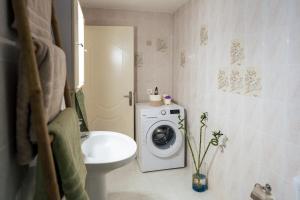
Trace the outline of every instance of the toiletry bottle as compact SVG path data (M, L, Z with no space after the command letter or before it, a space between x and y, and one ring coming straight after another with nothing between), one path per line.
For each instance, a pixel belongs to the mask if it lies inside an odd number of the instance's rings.
M155 87L154 95L158 95L159 94L158 89L158 87Z

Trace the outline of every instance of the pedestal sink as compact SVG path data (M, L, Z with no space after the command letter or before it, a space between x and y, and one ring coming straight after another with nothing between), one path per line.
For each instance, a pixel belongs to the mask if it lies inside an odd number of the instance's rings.
M136 154L137 146L134 140L127 136L123 134L114 132L106 131L93 131L89 133L89 137L83 141L81 146L84 157L87 170L86 190L91 200L106 200L106 188L105 177L107 173L113 170L125 165L135 158Z

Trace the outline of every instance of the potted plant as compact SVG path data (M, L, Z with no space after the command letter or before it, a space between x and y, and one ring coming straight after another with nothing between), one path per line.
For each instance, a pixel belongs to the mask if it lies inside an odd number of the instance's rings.
M207 190L208 188L207 173L205 172L206 170L202 171L204 163L208 150L213 146L219 146L219 141L220 139L223 135L220 130L212 132L212 137L207 145L208 146L205 146L204 141L204 139L206 132L208 117L207 111L201 115L200 120L201 128L200 126L199 141L198 150L192 148L191 141L188 135L187 130L184 123L185 123L185 119L181 118L180 114L178 117L179 121L178 123L179 127L179 129L185 137L187 142L187 144L192 156L194 168L195 168L195 173L193 174L192 185L194 190L198 192L203 192ZM203 152L201 151L204 150Z

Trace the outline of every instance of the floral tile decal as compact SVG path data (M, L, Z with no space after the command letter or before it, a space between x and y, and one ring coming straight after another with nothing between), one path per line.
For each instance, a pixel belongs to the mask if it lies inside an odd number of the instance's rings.
M135 66L138 67L143 67L143 53L136 53L135 56Z
M186 51L182 50L180 56L180 66L183 67L184 67L186 62L186 57L185 52Z
M152 46L152 40L147 40L146 42L146 46Z
M202 25L204 26L201 26L200 31L200 45L202 46L206 46L208 42L208 30L206 25Z
M222 90L223 91L227 91L229 86L229 83L228 70L224 69L220 69L218 72L218 89Z
M241 68L233 68L230 73L230 89L233 93L234 92L238 94L241 94L243 90L243 74Z
M247 95L256 96L260 96L260 95L262 88L261 81L261 77L257 69L255 68L248 68L245 72L245 94Z
M166 40L162 39L157 39L157 51L162 52L166 52L168 48L168 46Z
M243 62L245 57L244 52L244 48L239 40L233 40L231 44L230 53L230 58L231 62L230 71L223 68L220 68L218 72L218 89L223 91L227 91L243 95L253 96L257 97L260 96L262 88L261 77L257 67L247 67L243 66Z
M231 64L234 65L241 66L245 56L244 55L244 48L242 46L241 42L238 40L233 40L231 44L230 54L231 58Z

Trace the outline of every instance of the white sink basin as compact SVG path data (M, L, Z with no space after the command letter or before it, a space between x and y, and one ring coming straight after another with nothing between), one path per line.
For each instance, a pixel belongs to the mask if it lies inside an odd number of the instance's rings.
M82 144L82 151L84 155L85 159L85 164L88 166L86 167L95 169L99 168L99 170L108 170L110 171L120 166L124 165L130 161L135 157L137 148L135 141L131 138L123 134L114 132L104 131L92 131L89 136Z
M123 134L114 132L106 131L93 131L89 133L89 137L83 141L81 146L88 174L87 175L86 188L89 196L91 200L106 200L105 179L105 174L117 168L121 167L125 165L135 158L136 154L137 146L133 139Z

